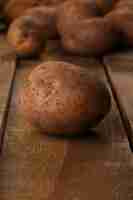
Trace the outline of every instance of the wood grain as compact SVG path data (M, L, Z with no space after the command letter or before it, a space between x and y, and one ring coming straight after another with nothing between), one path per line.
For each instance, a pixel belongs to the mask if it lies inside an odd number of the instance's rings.
M2 35L0 38L0 152L2 151L2 147L4 136L6 124L8 112L12 90L12 87L15 75L16 67L16 59L14 55L12 54L11 53L12 52L10 48L5 40L5 39ZM9 53L10 52L10 55Z
M104 80L108 85L103 66L99 62L99 61L93 58L81 58L74 56L69 56L58 50L58 45L50 41L47 48L42 54L40 60L22 61L21 62L17 69L15 81L13 89L13 96L11 101L4 145L3 153L1 157L0 172L0 196L1 200L55 200L86 200L90 199L97 200L130 200L132 196L132 180L129 181L132 175L132 163L133 165L132 155L129 150L128 143L124 129L114 100L112 97L112 110L105 120L93 131L88 130L86 137L69 138L55 137L49 137L39 132L36 127L31 127L17 110L17 97L20 90L24 85L25 79L31 71L40 61L55 60L63 60L82 65L82 67L87 67L91 74L96 78L97 76Z
M117 101L121 116L127 135L129 142L130 147L133 153L133 130L132 123L133 115L132 108L133 102L132 104L133 98L133 93L132 91L133 81L132 77L133 73L133 51L126 51L124 52L116 53L109 55L104 58L105 67L108 75L108 77L112 83L112 86L115 93L116 101Z

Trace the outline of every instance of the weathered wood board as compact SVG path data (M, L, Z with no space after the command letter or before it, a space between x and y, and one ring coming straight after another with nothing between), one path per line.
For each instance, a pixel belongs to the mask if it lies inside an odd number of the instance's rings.
M3 149L3 153L0 158L1 162L0 167L0 199L3 200L57 200L86 200L90 199L97 200L128 200L132 199L133 195L132 165L133 165L132 155L128 143L125 131L123 127L117 107L112 96L112 110L106 119L94 130L86 132L86 137L73 138L49 137L41 133L35 128L30 126L21 116L17 109L17 95L24 83L25 79L33 68L40 62L48 60L63 60L79 64L87 68L95 77L100 76L106 83L109 87L104 71L104 67L100 64L98 60L91 58L80 58L75 56L71 57L59 51L57 45L54 46L52 41L45 52L41 56L41 60L21 61L17 67L16 76L13 89L12 99L11 100Z
M107 72L115 90L116 90L117 94L116 93L117 97L116 97L119 102L120 99L120 106L122 110L125 113L120 113L122 114L122 118L127 118L123 121L125 121L125 127L127 130L127 135L129 139L131 149L132 149L133 152L133 113L132 109L133 103L133 93L132 89L133 83L133 51L129 50L131 51L123 51L125 52L111 54L107 56L104 58L104 62L106 66Z
M118 104L120 103L120 109L125 113L121 113L123 121L123 125L127 131L127 135L130 143L131 150L133 150L133 121L132 123L133 115L132 107L133 103L133 94L132 90L133 80L133 51L131 50L125 50L127 51L113 53L109 55L104 57L104 63L110 80L111 80L113 87L115 90L117 96ZM131 156L130 155L127 162L123 163L123 165L121 166L119 171L121 175L121 182L118 187L118 199L122 200L129 199L133 199L133 170L133 157Z
M16 60L15 55L13 55L11 50L7 43L5 41L3 37L1 35L0 40L0 153L1 151L2 145L4 137L4 133L6 125L7 114L10 101L11 94L13 82L15 76L16 66Z

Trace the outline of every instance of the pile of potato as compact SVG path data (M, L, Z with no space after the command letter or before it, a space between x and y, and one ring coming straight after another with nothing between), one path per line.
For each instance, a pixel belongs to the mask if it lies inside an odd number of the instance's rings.
M18 56L27 56L27 57L39 54L48 39L60 39L63 49L71 54L91 56L100 56L112 50L121 43L128 46L133 46L133 1L131 0L40 0L6 0L5 2L0 4L2 10L2 14L6 17L8 22L11 23L8 32L7 37L10 44L13 48ZM109 112L111 105L110 95L108 90L102 80L96 80L90 76L89 71L79 66L64 62L48 62L36 67L31 73L28 79L28 85L20 92L19 105L21 112L24 113L27 119L41 128L45 133L52 134L74 134L81 133L98 124L105 116Z
M4 15L10 22L19 17L23 15L24 15L25 10L27 10L34 7L41 6L56 6L65 1L66 0L7 0L3 1L5 0L0 0L0 6L2 11Z
M60 38L62 46L64 50L72 54L92 56L97 56L102 55L110 51L116 47L122 40L124 44L126 44L132 47L133 43L132 36L133 38L133 30L128 26L132 26L133 6L132 0L49 0L51 1L45 0L40 1L36 0L26 0L21 2L17 0L8 0L3 7L3 12L6 17L11 23L8 33L8 41L19 56L29 56L34 55L39 53L41 49L45 44L46 40L51 39Z

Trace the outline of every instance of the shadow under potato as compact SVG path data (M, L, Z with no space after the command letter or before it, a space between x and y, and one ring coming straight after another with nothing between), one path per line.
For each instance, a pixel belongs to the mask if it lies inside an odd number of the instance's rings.
M88 132L86 133L70 134L69 135L65 134L56 134L56 136L53 132L53 134L44 134L46 138L47 137L55 139L66 140L80 140L84 141L85 140L96 141L100 139L100 134L97 134L99 133L93 130L88 130ZM42 134L43 134L43 132L39 132Z
M0 16L0 33L4 33L7 32L9 24L8 26L8 24L6 20L3 16Z

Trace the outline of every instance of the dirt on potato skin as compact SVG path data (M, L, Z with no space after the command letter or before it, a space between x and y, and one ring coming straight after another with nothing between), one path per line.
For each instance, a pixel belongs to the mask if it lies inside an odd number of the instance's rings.
M111 104L109 92L107 88L103 82L99 80L95 80L89 75L88 70L76 65L64 62L54 62L50 61L40 65L33 70L28 79L28 85L24 88L22 90L19 97L20 101L19 109L27 119L35 125L41 128L44 133L51 134L69 135L74 134L76 135L88 130L89 128L94 126L101 121L110 110Z

